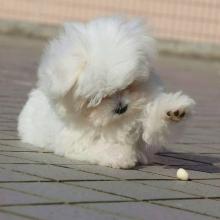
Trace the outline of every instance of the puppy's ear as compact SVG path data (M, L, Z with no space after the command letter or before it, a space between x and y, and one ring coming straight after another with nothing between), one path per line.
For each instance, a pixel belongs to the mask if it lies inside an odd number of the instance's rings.
M85 25L81 23L68 23L63 26L63 30L59 36L55 39L51 41L45 50L43 55L41 61L38 71L38 87L44 91L48 95L52 98L56 98L63 97L74 85L76 83L79 76L82 72L86 64L85 53L85 41L84 39Z

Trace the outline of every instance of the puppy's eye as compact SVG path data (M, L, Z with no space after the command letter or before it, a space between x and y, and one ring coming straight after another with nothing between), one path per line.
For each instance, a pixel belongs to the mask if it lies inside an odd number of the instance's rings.
M120 101L119 103L115 109L114 108L114 113L117 114L122 114L126 112L128 107L128 105L126 104L123 105Z

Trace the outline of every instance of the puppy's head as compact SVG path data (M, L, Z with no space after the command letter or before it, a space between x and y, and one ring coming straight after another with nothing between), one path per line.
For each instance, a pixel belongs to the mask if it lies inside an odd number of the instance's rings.
M120 17L109 17L107 18L100 18L87 23L69 23L64 26L64 31L58 38L51 42L44 55L38 72L39 80L38 85L52 100L63 100L66 111L70 114L78 114L96 126L101 126L123 120L139 112L144 104L145 96L144 88L149 76L152 60L154 56L154 40L149 36L145 26L140 20L128 20Z

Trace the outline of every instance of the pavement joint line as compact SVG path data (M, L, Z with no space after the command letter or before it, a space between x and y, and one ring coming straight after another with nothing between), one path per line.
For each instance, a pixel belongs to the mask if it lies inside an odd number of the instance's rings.
M199 165L204 164L205 164L213 166L213 163L212 162L208 162L202 161L198 159L194 159L184 158L180 156L177 155L179 154L177 153L173 153L171 154L176 154L177 156L173 155L170 155L164 154L164 156L173 158L178 159L182 159L194 162L202 163ZM220 153L213 153L213 155L218 154ZM198 156L202 154L200 154L200 153L196 155ZM219 157L219 161L220 163L220 159ZM162 154L161 156L163 156ZM191 154L192 156L192 153Z
M0 138L0 140L9 140L7 141L16 140L20 140L15 138L8 139L10 138L3 139L5 138Z
M134 182L149 181L169 181L174 182L172 181L177 181L177 179L130 179L124 180L112 179L108 179L84 180L60 180L46 179L44 180L30 180L12 181L0 181L0 183L36 183L40 182L45 183L43 182L60 183L66 183L89 182L98 182L96 181L103 182L108 182L113 181L111 182L118 181L126 181L131 182L136 181ZM199 182L195 182L198 180L220 180L220 178L214 178L210 179L194 179L190 181L197 183L201 183ZM202 183L202 184L207 185L213 186L216 187L220 187L220 186L217 186L209 184Z
M16 206L16 207L20 206L18 207L23 206L21 207L28 206L34 206L49 205L60 205L69 204L65 202L51 202L45 203L47 202L43 202L41 203L24 203L10 204L6 204L0 205L0 210L2 206L3 207L12 207Z
M44 164L36 162L34 163L35 162L26 163L20 162L22 163L15 163L17 162L13 163L6 163L8 162L3 163L0 162L0 167L2 163L2 165L4 164L8 164L9 166L9 164L14 165L37 165L35 164L40 165L46 165L48 164ZM17 158L20 159L22 158ZM22 159L24 159L23 157Z
M30 163L26 162L27 163L23 162L19 163L1 163L0 161L0 167L1 165L2 164L8 164L9 166L9 164L13 165L17 165L15 164L20 165L50 165L48 164L40 163L39 161L39 164L36 160L36 162L34 161L30 161ZM5 169L7 168L3 168L1 166L0 169ZM17 158L20 159L25 159L23 158Z
M104 175L97 173L89 172L81 170L79 170L72 168L68 167L66 168L82 172L91 174L95 174L101 177L110 177L115 179L109 180L102 179L98 180L97 179L91 180L77 180L71 179L59 180L42 176L36 175L22 171L21 171L14 169L10 169L10 171L11 171L24 174L41 178L52 181L59 182L71 182L88 181L124 181L141 180L150 180L148 179L124 179L116 177ZM42 165L52 165L50 164L39 164ZM4 168L0 167L0 169L4 169L7 170L7 168ZM33 165L39 165L38 163L34 163ZM59 164L57 165L53 165L55 166L62 167L64 166L58 166ZM150 179L153 180L159 180L157 179ZM29 165L29 164L30 163L26 164ZM170 180L169 178L168 180Z
M19 190L5 186L0 185L1 190L2 189L6 189L11 191L16 192L22 193L26 195L30 195L35 197L47 199L49 203L50 201L53 202L60 202L56 199L52 199L47 197L46 196L33 193L28 192L21 190ZM2 206L1 204L0 207Z
M191 145L196 144L211 144L209 145L216 144L220 144L219 142L195 142L197 143L193 142L177 142L177 144L187 144ZM206 127L206 129L207 129L207 128Z
M75 206L73 205L78 206L83 209L91 209L89 210L95 211L101 214L101 213L105 214L114 215L112 216L126 217L128 219L134 220L137 218L133 218L129 216L122 215L117 213L111 212L104 210L99 209L92 207L93 208L89 207L84 208L86 207L82 206L82 204L61 204L61 206L64 205ZM15 212L10 210L11 211L6 210L6 212L14 214L19 216L19 213ZM35 219L39 220L39 218L32 218L32 216L29 217L28 215L28 218L32 219L36 220ZM24 217L22 216L26 217L26 215L21 215L20 213L20 216ZM2 210L1 208L0 211Z
M220 155L220 152L216 152L212 153L208 152L207 153L205 152L201 152L203 153L199 153L199 155L204 155L202 154L207 155L207 154L210 155ZM190 152L189 151L189 153L190 153Z
M177 179L155 179L157 178L153 179L137 179L133 178L135 179L128 178L130 179L108 179L92 180L61 180L58 182L86 182L84 181L88 182L103 181L110 181L108 182L113 181L127 181L129 182L136 181L134 182L141 181L139 182L144 181L174 181Z
M206 214L207 213L203 213L195 211L188 209L176 207L166 204L168 205L166 205L163 203L158 203L153 201L151 202L150 203L163 206L166 207L173 208L174 209L181 210L193 213L198 214L202 216L204 215L208 217L211 217L216 219L220 219L220 217L215 216Z
M102 192L102 193L106 193L118 196L127 198L131 199L135 201L145 201L144 199L140 199L140 200L133 197L122 195L123 194L113 193L111 191L111 193L101 190L94 188L92 188L85 186L78 185L78 184L74 182L71 184L65 183L68 185L74 185L82 188L91 189L95 191ZM164 189L165 188L155 187L157 186L147 185L149 186L160 189ZM196 196L198 196L193 198L206 198L204 197L199 197L197 194ZM194 195L184 192L186 194L190 196L190 195L194 196L196 195ZM174 198L167 198L164 200L171 200ZM122 182L127 182L127 180L122 180L124 181L119 181ZM158 199L151 199L148 201L154 200L158 200ZM177 190L173 190L167 189L171 191L175 191ZM143 184L142 182L142 185L146 185L148 184ZM188 197L191 198L193 197ZM132 182L131 180L130 182ZM133 183L135 183L134 181ZM160 198L159 201L160 200L161 200Z
M90 204L102 204L121 203L131 203L135 201L130 200L126 201L122 200L124 201L105 201L79 202L71 202L65 203L61 202L51 203L43 203L23 204L15 204L0 206L0 207L0 211L4 211L4 209L1 209L1 208L8 207L16 207L35 206L40 206L44 205L48 206L59 205L69 205L78 206L85 209L85 208L86 207L81 205ZM168 207L170 208L184 211L201 215L202 217L203 215L217 219L220 219L220 218L215 216L206 214L207 213L202 213L187 209L175 207L168 205L159 203L156 201L165 201L163 200L143 200L141 201L137 201L137 203L141 203L143 202L147 204L151 204L159 206ZM197 200L201 198L184 198L182 199L168 199L171 200ZM23 215L12 211L8 211L6 210L5 212L14 214L22 217L26 217L26 215ZM112 213L108 211L104 210L103 209L103 213L116 215L116 213ZM94 210L99 212L102 210L95 208L91 208L89 209ZM39 220L38 218L34 218L31 216L27 216L28 218ZM122 215L122 217L127 217L126 215ZM132 218L130 219L135 219L133 218ZM88 208L87 206L86 209Z
M25 172L17 170L11 169L9 170L17 173L25 174L31 176L37 177L48 180L55 180L55 179L44 177L38 175L32 174ZM8 170L7 168L3 168L3 169Z
M35 164L48 165L52 165L54 164L50 163L43 162L39 160L35 160L22 157L17 156L7 155L3 153L2 154L0 150L0 155L4 156L9 157L15 158L22 159L32 162L32 163L26 163L28 162L24 163L13 163L16 164ZM42 153L40 152L32 152L35 153ZM33 163L34 161L36 163ZM12 163L11 163L9 164L14 164ZM65 164L63 165L68 165L66 164Z
M0 181L0 185L2 183L44 183L44 182L48 183L48 182L52 183L56 183L58 181L46 180L23 180L19 181Z
M185 210L183 209L170 206L165 206L167 205L157 203L152 201L153 202L149 201L144 201L140 202L140 203L144 202L143 203L156 205L157 206L168 207L174 209L185 211L201 215L202 217L202 214L201 213L190 210ZM88 206L87 205L86 208L93 210L96 210L98 211L101 210L95 207L92 207L92 208ZM86 206L83 206L80 204L77 206L84 207ZM127 217L126 215L122 215L122 217ZM207 216L212 217L214 216L207 215ZM113 213L109 211L106 213L110 212L108 213ZM104 211L106 211L105 209ZM215 216L214 218L216 218Z
M111 215L121 217L132 220L145 220L141 218L137 218L129 216L124 213L123 214L114 212L108 210L102 209L95 207L86 206L81 204L77 204L74 206L78 206L84 209L86 208L87 209L92 210L97 212Z
M11 211L5 210L0 208L0 212L7 213L5 214L10 214L15 216L22 217L26 219L35 220L41 220L41 219L26 215L21 214L10 210Z
M119 194L110 192L108 192L101 190L97 189L84 186L79 185L74 183L73 184L65 183L63 184L69 185L76 186L80 188L88 189L92 190L96 192L99 192L112 195L117 196L124 198L130 199L134 201L140 201L135 198Z
M168 175L162 174L158 172L155 172L142 170L140 171L147 173L157 174L162 176L174 178L172 179L168 179L171 180L176 180L176 177L171 176L173 175ZM157 164L161 166L163 164Z
M30 159L22 157L4 154L4 152L0 150L0 155L8 157L16 158L21 159L27 160L32 162L33 165L34 164L49 165L54 165L52 166L60 165L64 165L62 166L69 165L71 164L69 163L57 163L59 164L49 163L43 162L39 160ZM57 157L65 159L64 157L58 156L53 153L49 152L32 151L31 151L28 151L30 153L34 153L51 154L53 156L57 156ZM17 163L20 164L31 164L31 163L25 163ZM19 151L18 151L17 153L21 152L22 153L27 151ZM9 151L10 154L10 152L14 153L14 151ZM71 165L75 165L77 164L72 163ZM79 164L77 165L82 165L83 164ZM70 167L66 167L64 168L68 168ZM1 148L1 143L0 146ZM9 163L12 164L14 163ZM87 165L89 164L84 164ZM33 163L34 162L36 163Z
M49 152L44 152L34 151L28 150L30 151L26 150L18 150L20 151L16 150L1 150L0 148L0 152L11 152L15 153L13 152L20 153L26 153L24 152L31 153L51 153ZM1 148L1 143L0 146ZM15 148L14 146L13 148ZM3 155L2 153L1 155ZM6 154L5 156L7 156Z
M126 196L113 193L106 192L101 190L99 190L92 188L81 186L76 184L72 184L64 183L61 182L61 184L70 186L74 187L72 186L76 186L80 188L84 188L94 191L103 193L117 196L124 198L130 199L138 201L139 200L137 200L134 198ZM5 186L2 186L0 183L0 188L7 189L13 191L22 193L38 197L43 198L54 201L54 199L49 198L38 194L32 193L27 192L22 190L19 190ZM57 182L51 182L54 183L59 183Z
M36 149L36 147L31 147L32 151L29 150L30 149L30 148L23 146L25 147L20 147L15 145L17 144L14 145L9 142L8 144L8 141L4 142L0 141L0 146L7 146L15 148L15 149L19 147L19 148L23 148L28 150L30 151L31 152L42 152L39 150ZM49 150L45 151L42 151L43 153L52 153L52 151L47 151ZM20 143L23 143L21 142L20 141L19 139L19 142ZM34 150L35 148L36 150Z
M214 165L212 163L208 162L204 162L196 160L186 158L178 157L177 155L177 157L169 155L161 155L159 156L172 158L179 159L189 161L195 162L199 162L199 163L203 164Z
M205 182L206 183L202 182L202 183L197 180L208 180L206 179L196 179L191 181L193 182L205 185L209 186L216 187L220 188L220 184L219 186L210 184ZM220 178L218 179L207 179L210 180L220 180Z
M180 190L175 189L171 189L167 187L164 188L159 186L154 186L149 184L145 182L140 182L140 184L149 186L154 187L159 189L163 189L172 190L172 191L184 193L188 195L197 196L194 198L199 198L200 195L192 193L187 192ZM211 197L213 196L209 197L203 196L204 199L209 198L215 198L215 197ZM198 182L196 182L196 184L201 185L205 185L205 184ZM180 180L176 179L176 182L180 182ZM192 182L194 181L190 180L188 181ZM219 187L213 186L211 186L217 188ZM216 197L218 198L220 198L220 197Z
M142 172L150 173L154 174L158 174L162 176L172 177L174 179L168 179L166 180L172 181L176 181L177 179L178 178L171 176L173 175L165 175L158 172L155 172L155 173L151 171L146 171L142 170ZM198 178L194 179L191 179L191 181L196 180L207 180L207 178ZM220 180L220 175L219 178L208 178L208 180ZM181 167L178 165L169 165L172 167ZM138 179L133 179L136 181L140 181L144 180L146 179ZM150 180L148 181L152 180L159 180L159 179L147 179L146 180ZM167 179L160 179L161 181L165 180ZM201 170L200 172L202 172Z
M135 202L140 203L144 202L148 203L162 201L167 201L184 200L200 200L204 198L200 197L202 198L194 198L188 197L190 198L177 198L159 199L141 200L133 201L135 200L126 200L106 201L92 201L74 202L50 202L34 203L30 204L26 203L10 204L6 204L0 205L0 210L1 208L1 207L5 207L24 206L34 206L49 205L47 206L54 205L70 205L87 204L103 204L120 203L133 203ZM156 202L155 204L157 204Z
M87 171L79 169L75 168L77 169L70 167L60 164L53 164L53 166L58 167L62 167L67 169L74 170L86 173L100 175L98 176L108 177L115 178L117 180L122 180L119 178L107 175L101 174L95 172Z
M53 166L65 167L66 168L75 170L87 173L99 175L102 176L100 175L104 176L114 178L117 180L132 180L130 179L126 179L113 176L100 174L95 172L87 171L83 170L79 168L75 168L77 169L71 167L67 167L60 164L57 164ZM163 175L151 172L147 172L136 169L131 169L134 170L135 170L141 173L141 172L144 173L150 173L159 175L168 177L172 177L173 178L172 176ZM153 179L156 180L157 180L157 178ZM138 179L141 180L145 180L143 179ZM136 180L135 178L134 180ZM147 178L146 180L148 180Z

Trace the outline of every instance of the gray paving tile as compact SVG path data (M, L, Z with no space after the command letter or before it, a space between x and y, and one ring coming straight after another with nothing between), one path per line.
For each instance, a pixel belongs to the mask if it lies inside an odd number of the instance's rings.
M5 155L1 155L0 153L0 164L9 164L7 163L11 164L15 163L13 164L19 163L21 164L26 163L30 163L30 162L32 163L30 160L20 158L7 156ZM37 163L38 162L33 162L33 163Z
M9 170L1 169L0 170L0 182L4 182L17 181L37 181L44 180L46 179L34 176L24 174L20 173L17 173Z
M29 220L32 218L29 218L22 216L23 217L19 216L18 216L15 214L5 212L0 209L0 219L3 220L28 220L29 219Z
M100 166L94 165L68 165L68 167L70 167L74 169L85 171L98 174L110 176L116 178L127 180L132 179L172 179L172 177L165 176L157 174L144 172L138 170L132 169L129 170L115 169L107 167Z
M66 158L59 156L56 155L52 153L33 152L0 152L1 155L5 155L8 156L22 158L31 161L44 163L51 164L88 164L88 163L80 161L72 160L70 160Z
M174 180L176 177L176 173L177 169L175 168L159 165L151 165L147 166L141 166L137 168L142 171L147 172L153 173L165 176L165 178L168 177L172 177Z
M95 190L87 189L81 187L68 184L49 182L32 182L30 183L0 183L0 187L3 187L8 189L15 190L20 192L27 193L50 199L59 202L76 202L107 201L126 201L131 200L120 196L108 194L108 193L99 192Z
M167 151L175 152L180 153L219 153L220 151L220 147L219 149L211 148L213 147L209 145L199 144L171 144L167 146L166 147ZM198 131L200 130L196 129L197 132L200 132Z
M42 220L73 220L122 220L129 219L121 216L114 215L114 213L106 213L102 211L91 209L87 209L79 206L61 205L50 205L48 206L36 206L14 207L8 207L3 210L7 210L15 212L15 213L24 214L24 213L29 216L32 217Z
M0 151L3 152L3 151L14 152L22 151L27 152L48 152L50 151L43 149L45 148L38 148L33 146L29 144L22 143L20 140L0 140Z
M188 194L204 197L214 197L219 196L220 198L220 188L212 186L210 186L194 182L190 181L178 181L180 180L174 181L169 181L163 180L157 181L151 180L153 181L138 181L144 184L160 188L165 189L176 190L174 191L184 192Z
M20 139L16 136L8 134L0 133L0 140L18 140ZM11 127L7 125L7 127L5 124L4 128L7 129L5 128L11 129Z
M169 157L161 155L155 155L153 161L154 163L158 163L158 164L170 166L174 165L179 166L186 165L191 166L196 165L199 163L192 161L186 160L178 158Z
M155 203L164 205L177 208L191 211L196 212L201 214L205 214L214 217L220 217L220 201L211 200L205 199L207 200L198 199L200 200L182 200L164 201L159 201L155 202Z
M176 178L176 173L178 169L182 167L188 171L192 180L201 179L220 178L219 168L217 166L217 168L213 166L207 165L192 165L170 166L160 166L154 165L156 166L148 166L140 167L139 169L143 171L155 173L162 175L169 176L175 178Z
M191 178L194 179L205 179L220 178L220 166L211 165L207 164L202 164L204 165L188 166L183 166L181 167L187 170L191 173ZM176 169L180 168L176 166L172 166L175 167L176 167Z
M205 180L194 180L194 182L196 182L209 185L213 186L220 187L220 179L209 179Z
M1 134L6 135L17 138L18 137L16 129L16 121L14 120L3 120L5 121L1 121L0 124L1 124L0 126ZM4 127L4 123L6 125L13 125L14 128L12 129L4 129L5 125Z
M49 201L49 200L31 195L26 194L19 192L14 191L7 189L0 188L0 198L1 196L0 202L0 206L3 205L21 204L25 204L40 203L44 203Z
M185 193L178 192L167 189L161 189L151 186L144 185L140 183L128 181L94 181L90 182L83 182L67 183L81 186L106 192L113 193L119 195L126 196L134 199L141 200L149 200L160 199L181 198L190 198L195 196L189 195Z
M173 152L175 153L166 153L162 155L165 155L177 158L185 159L189 160L196 161L204 163L207 163L215 165L220 164L220 154L218 153L211 153L213 154L207 153L205 154L204 152L203 154L188 152L190 153L177 153Z
M72 169L50 165L42 164L22 164L18 166L19 165L9 164L0 164L0 167L6 168L15 171L21 172L27 174L38 176L44 178L45 178L62 181L67 180L109 180L114 178L94 174L78 171Z
M142 202L126 202L122 203L117 203L87 204L83 204L79 206L86 208L90 208L102 211L109 213L113 213L118 215L127 217L138 220L171 220L175 219L182 220L209 220L213 219L213 218L194 213L191 213L183 210L179 210L167 207L161 206L155 204L151 204Z
M33 147L32 145L21 143L18 139L18 141L11 140L13 141L10 140L8 141L0 140L0 152L20 152L18 151L25 152L48 152L50 151L43 149L45 148L39 148Z

